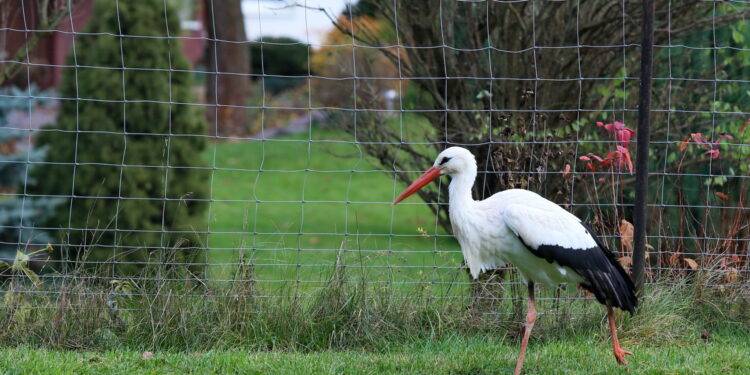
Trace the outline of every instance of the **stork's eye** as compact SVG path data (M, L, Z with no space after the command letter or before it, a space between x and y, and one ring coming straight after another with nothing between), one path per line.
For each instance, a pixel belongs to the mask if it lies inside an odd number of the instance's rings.
M444 157L439 164L440 165L442 165L449 161L452 158L448 157Z

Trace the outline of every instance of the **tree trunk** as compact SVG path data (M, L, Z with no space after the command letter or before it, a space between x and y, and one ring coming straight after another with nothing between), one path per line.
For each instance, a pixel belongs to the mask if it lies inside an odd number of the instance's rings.
M246 37L241 9L240 0L204 0L206 23L210 40L207 45L206 62L207 62L206 97L207 106L206 114L209 124L208 128L211 135L226 136L235 136L245 134L248 129L248 123L247 119L248 111L244 106L248 105L250 77L250 55Z

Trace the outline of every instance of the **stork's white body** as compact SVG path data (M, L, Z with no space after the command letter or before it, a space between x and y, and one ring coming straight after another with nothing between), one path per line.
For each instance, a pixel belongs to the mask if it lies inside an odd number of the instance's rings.
M544 234L549 234L550 228L565 228L566 221L578 219L560 207L527 190L513 189L498 193L487 199L480 201L457 201L451 198L450 209L450 217L455 236L459 242L466 262L472 276L475 280L481 272L502 267L507 263L513 264L519 271L524 280L549 285L555 285L563 283L580 283L584 280L570 268L561 266L555 262L551 263L530 253L518 236L518 232L532 233L539 232L539 236L530 235L529 238L550 238ZM574 249L584 245L586 249L595 246L594 240L587 237L571 235L565 236L566 232L560 231L563 236L554 236L555 240L562 237L571 242L569 248Z
M551 285L563 283L579 283L583 281L581 277L568 267L563 267L555 262L551 263L530 253L525 245L537 246L543 244L560 246L572 249L586 249L597 246L595 241L580 224L580 220L556 204L528 190L516 189L505 190L481 201L476 201L472 198L471 191L477 171L470 169L466 172L455 175L449 186L449 213L454 235L458 239L467 265L473 278L477 278L480 272L501 267L506 263L510 263L517 267L524 280ZM529 241L526 245L519 239L520 234Z

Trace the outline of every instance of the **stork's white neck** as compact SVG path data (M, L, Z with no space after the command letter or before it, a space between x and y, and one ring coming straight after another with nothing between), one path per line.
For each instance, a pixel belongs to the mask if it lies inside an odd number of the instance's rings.
M470 208L475 202L472 196L472 190L477 174L475 165L473 168L469 168L453 175L449 187L449 205L451 211Z

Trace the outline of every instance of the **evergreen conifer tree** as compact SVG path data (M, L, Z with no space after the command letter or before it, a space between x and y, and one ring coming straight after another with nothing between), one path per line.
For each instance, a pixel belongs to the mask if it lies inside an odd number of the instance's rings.
M65 70L60 97L75 99L62 101L60 115L54 131L42 133L37 144L48 148L47 161L51 163L37 169L38 192L72 197L70 202L59 207L50 226L61 229L56 234L71 245L59 253L59 257L73 261L116 261L116 274L126 275L138 272L146 261L204 262L200 249L206 221L205 211L208 186L208 173L200 158L206 144L203 117L194 104L188 63L181 52L179 39L165 37L179 35L178 15L161 0L118 1L98 1L85 34L76 35L75 54L70 56L68 66L79 66Z

